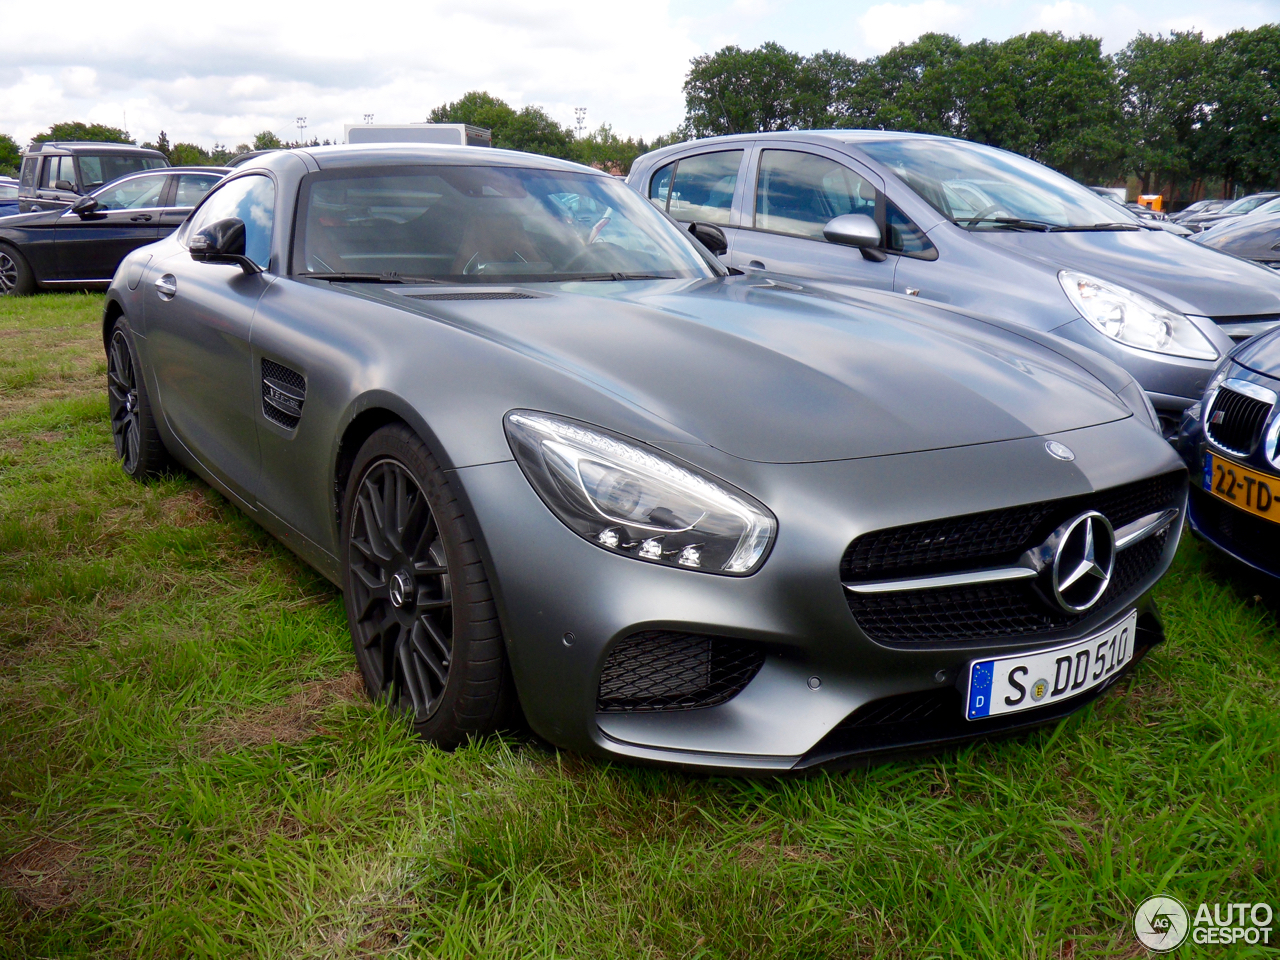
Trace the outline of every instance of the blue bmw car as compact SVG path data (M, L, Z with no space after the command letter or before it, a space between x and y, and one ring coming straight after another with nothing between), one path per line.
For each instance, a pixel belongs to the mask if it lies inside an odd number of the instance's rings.
M1187 409L1176 444L1190 468L1192 479L1188 518L1195 533L1238 560L1271 576L1280 579L1280 412L1276 411L1280 389L1280 329L1241 344L1226 359L1209 382L1203 400Z

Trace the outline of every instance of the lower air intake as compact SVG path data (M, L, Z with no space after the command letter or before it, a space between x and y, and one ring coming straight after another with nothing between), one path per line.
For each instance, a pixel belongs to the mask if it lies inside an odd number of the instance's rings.
M662 631L645 631L624 639L613 649L602 671L596 709L601 712L647 712L694 709L724 703L739 693L758 673L764 662L764 651L754 644L732 639Z

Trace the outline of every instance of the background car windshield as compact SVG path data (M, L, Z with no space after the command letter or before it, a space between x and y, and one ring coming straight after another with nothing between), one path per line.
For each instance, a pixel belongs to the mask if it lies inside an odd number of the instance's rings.
M0 184L0 199L12 199L18 196L18 184Z
M475 282L528 281L630 275L688 278L714 275L689 240L631 189L612 177L516 167L422 167L392 175L357 175L312 181L307 191L296 272L390 274Z
M1090 226L1103 223L1137 222L1126 210L1042 165L1010 153L962 141L929 138L903 139L857 141L856 146L890 169L941 214L967 227L971 221L1004 218L1034 221L1054 226ZM972 223L974 229L1000 228L998 222Z
M101 211L131 209L159 206L166 179L165 175L156 175L136 178L117 184L109 184L94 195L98 202L97 209Z
M83 188L92 189L128 174L148 169L154 169L164 166L165 162L161 159L126 155L83 155L78 156Z
M1270 196L1249 196L1236 201L1226 206L1218 212L1222 214L1230 214L1239 215L1251 212L1274 198Z

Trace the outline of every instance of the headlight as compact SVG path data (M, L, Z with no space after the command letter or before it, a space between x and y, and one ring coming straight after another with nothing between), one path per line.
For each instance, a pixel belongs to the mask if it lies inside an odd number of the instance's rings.
M742 576L754 572L762 564L776 532L776 521L767 508L739 490L642 445L588 425L530 411L512 411L505 419L506 433L517 462L542 500L568 528L601 548L631 558L703 572Z
M1219 353L1187 317L1163 307L1148 298L1120 286L1080 273L1064 270L1057 275L1068 297L1084 319L1105 335L1125 345L1169 355L1208 360L1218 359Z

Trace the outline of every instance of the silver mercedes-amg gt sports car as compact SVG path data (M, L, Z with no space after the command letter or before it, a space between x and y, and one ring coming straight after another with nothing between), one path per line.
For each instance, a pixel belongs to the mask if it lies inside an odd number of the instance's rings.
M1134 379L1107 360L1049 335L900 295L730 272L693 236L613 177L563 161L479 148L392 145L285 150L251 160L215 188L174 235L126 257L108 292L103 324L112 426L124 470L141 478L175 461L206 480L343 589L356 656L370 693L409 715L421 736L447 747L519 719L555 745L609 756L740 771L782 771L1028 727L1069 714L1114 683L1163 636L1150 592L1175 553L1185 507L1187 475ZM847 216L827 225L837 242L866 243L866 224Z

